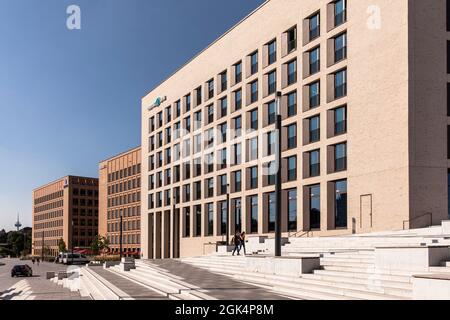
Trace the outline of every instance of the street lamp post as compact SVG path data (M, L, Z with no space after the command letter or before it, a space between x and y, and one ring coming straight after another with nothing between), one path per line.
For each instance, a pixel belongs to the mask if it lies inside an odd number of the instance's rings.
M72 262L72 266L74 262L74 222L72 218L71 225L71 250Z
M120 215L120 237L119 241L120 245L119 252L120 250L120 260L122 260L122 255L123 239L123 214L121 210Z
M173 222L172 227L173 231L172 232L173 237L172 242L172 252L173 258L177 258L178 257L177 250L177 245L179 233L178 226L178 219L176 219L176 200L175 189L173 189L173 207L172 218Z
M226 215L227 213L226 220L226 245L228 246L230 243L230 203L229 184L227 184L227 189L226 206L227 210Z
M276 209L275 232L275 257L281 257L281 240L282 236L281 227L282 222L281 215L281 200L282 184L281 177L282 179L281 170L281 165L282 161L281 157L282 135L282 127L281 104L281 92L278 91L276 94L277 114L276 119L276 130L278 134L278 146L276 149L276 158L277 165L276 184L275 188L276 198Z
M42 232L42 239L41 254L41 259L43 263L44 260L44 239L45 241L44 229Z

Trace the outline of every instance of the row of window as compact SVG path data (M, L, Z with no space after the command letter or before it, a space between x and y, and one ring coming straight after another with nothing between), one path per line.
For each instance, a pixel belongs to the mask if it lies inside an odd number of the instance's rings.
M139 192L134 192L136 193L132 193L125 195L117 196L109 198L108 199L108 208L135 203L140 201L141 197L141 193Z
M75 196L82 196L93 197L97 197L98 199L99 194L98 190L87 189L83 189L73 188L72 194Z
M38 198L34 200L34 205L35 205L52 200L63 197L63 191L61 190L45 196L41 197Z
M34 208L34 213L37 213L49 210L52 210L63 207L63 200L59 200L54 202L39 206Z
M36 230L40 230L44 229L62 227L63 225L63 220L61 219L57 219L59 220L55 220L41 223L35 223L34 225L34 229Z
M246 168L246 179L244 187L242 184L242 170L231 171L229 183L227 174L222 175L195 182L192 185L193 190L191 191L191 184L184 184L180 194L180 187L173 188L174 193L173 198L176 204L205 199L230 193L242 192L243 188L250 190L259 188L260 186L264 187L275 185L277 169L275 162L269 162L263 165L264 172L261 176L258 166ZM331 174L347 170L347 147L346 142L327 147L329 152L333 157L332 161L328 161L328 173ZM304 179L320 176L321 174L320 149L303 153L303 159L304 163L303 174ZM298 169L297 161L297 156L296 155L284 158L281 165L282 175L282 183L297 181ZM165 190L148 195L148 209L160 208L171 205L171 190ZM149 190L151 190L162 187L162 179L158 176L160 180L155 183L153 174L149 178ZM166 179L166 186L170 186L173 184ZM259 181L262 175L262 182ZM202 189L205 191L202 196Z
M62 217L63 215L63 210L56 210L58 211L54 211L42 214L38 214L34 216L34 221L36 222L44 220L54 219L55 218Z
M108 173L108 182L112 182L121 179L140 174L141 172L141 165L137 164L124 169L119 170L111 173Z
M98 220L96 219L91 219L75 218L75 217L71 220L73 221L73 225L76 226L87 227L98 226Z
M88 199L80 198L82 199L77 198L73 198L72 200L72 204L75 206L79 206L98 207L98 201L97 199L93 200L92 199Z
M115 193L125 192L139 188L140 188L141 184L141 179L139 176L138 178L132 179L111 185L108 186L108 195L117 194Z
M203 205L196 205L182 208L183 216L183 237L219 236L226 235L227 229L227 218L229 214L231 223L229 231L233 234L237 231L245 231L250 234L275 232L276 197L274 192L263 194L263 208L260 209L258 195L247 196L244 204L241 197L230 199L230 204L226 201L220 201ZM328 195L328 206L334 213L333 224L329 224L329 229L347 228L347 180L331 181L327 184L334 193ZM304 186L305 197L303 207L310 223L305 225L307 230L321 230L321 192L320 185ZM300 227L297 220L299 214L297 188L283 190L282 198L286 206L282 210L283 231L298 231ZM263 211L264 222L260 226L260 211ZM243 229L245 220L246 230ZM228 211L228 204L231 209Z
M140 244L140 234L130 234L128 235L123 235L122 238L122 244L124 245L131 244L133 245ZM109 241L110 245L119 245L120 243L120 237L116 235L114 236L109 236L107 237Z
M98 217L98 209L86 209L80 208L82 209L74 208L73 207L72 214L73 212L73 217L75 217L82 216L80 217L89 216L93 216Z
M108 220L119 219L120 217L121 216L125 218L129 217L140 216L141 207L139 206L135 206L137 207L130 207L122 209L118 209L109 211L108 210L107 217Z
M140 219L136 220L124 221L122 224L122 231L131 231L140 230ZM119 232L120 230L120 222L116 222L114 223L108 223L107 228L107 232Z

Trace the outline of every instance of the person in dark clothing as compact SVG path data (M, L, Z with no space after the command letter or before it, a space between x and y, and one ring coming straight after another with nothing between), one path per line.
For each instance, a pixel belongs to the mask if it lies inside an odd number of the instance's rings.
M244 250L244 255L246 255L246 249L245 245L246 239L246 235L245 231L241 233L240 238L241 243L240 246L241 251L243 247Z
M32 260L33 266L35 263L35 259L33 257Z
M240 255L240 248L241 240L241 236L239 232L236 232L235 236L233 238L233 243L235 247L232 253L233 257L234 256L236 251L238 256Z

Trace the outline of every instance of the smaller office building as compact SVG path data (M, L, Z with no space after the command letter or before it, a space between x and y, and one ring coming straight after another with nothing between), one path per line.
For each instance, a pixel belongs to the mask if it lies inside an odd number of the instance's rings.
M32 255L42 255L42 250L47 255L55 256L59 253L58 244L60 239L64 240L67 249L82 249L89 248L92 242L98 233L98 199L99 195L97 178L67 176L33 190L33 208L32 223L33 227L32 238Z
M99 164L99 194L100 198L99 207L99 234L106 237L109 241L109 246L112 253L120 253L120 222L122 219L122 251L125 256L139 256L141 251L140 246L141 202L141 149L140 146L103 161Z

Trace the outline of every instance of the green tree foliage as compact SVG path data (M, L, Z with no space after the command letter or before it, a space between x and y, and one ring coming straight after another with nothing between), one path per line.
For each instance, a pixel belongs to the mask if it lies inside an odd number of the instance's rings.
M103 236L99 235L97 235L94 239L91 244L91 250L92 250L94 254L98 255L99 253L103 253L109 249L109 242L107 238Z
M65 241L61 238L60 240L59 238L58 244L59 252L67 252L67 249Z

